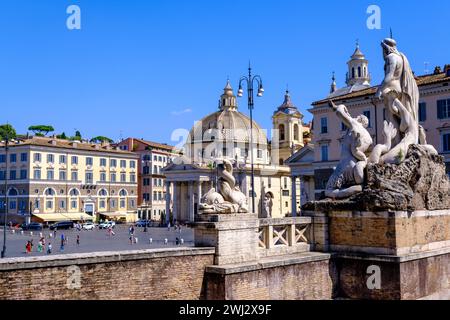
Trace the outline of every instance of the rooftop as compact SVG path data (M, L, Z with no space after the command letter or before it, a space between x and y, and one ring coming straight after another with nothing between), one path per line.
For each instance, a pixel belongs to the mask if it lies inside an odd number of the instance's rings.
M175 147L165 144L155 142L142 139L134 138L132 139L135 140L141 143L153 148L157 148L169 151L175 151Z
M416 79L418 86L423 86L438 83L450 81L450 75L445 72L439 72L439 73L417 76ZM379 86L373 86L368 88L353 92L333 97L337 100L342 100L361 97L370 96L375 94ZM328 102L329 98L326 98L312 103L313 106L317 106Z
M55 148L72 149L77 150L92 151L112 153L119 154L129 155L134 153L114 148L108 143L101 143L103 144L68 140L53 138L55 137L41 137L34 136L30 137L21 138L9 142L9 147L22 146L38 146ZM5 144L2 140L0 143L0 148L5 146Z

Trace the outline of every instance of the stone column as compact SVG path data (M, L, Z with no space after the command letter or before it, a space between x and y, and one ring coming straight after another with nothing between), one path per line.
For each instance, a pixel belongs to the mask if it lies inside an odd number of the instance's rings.
M166 194L165 198L166 204L165 203L166 217L166 223L168 224L170 217L170 202L171 198L170 189L170 182L166 181L165 184Z
M194 222L194 183L193 181L189 181L188 186L188 190L189 208L189 220L190 222Z
M201 202L202 194L202 182L200 181L198 181L197 186L197 211Z
M295 217L297 216L297 204L296 197L297 199L296 190L296 184L297 178L296 176L292 176L291 178L292 182L292 202L291 201L292 207L292 216Z
M173 220L177 219L178 217L178 212L179 202L178 195L180 191L180 186L178 182L173 182Z

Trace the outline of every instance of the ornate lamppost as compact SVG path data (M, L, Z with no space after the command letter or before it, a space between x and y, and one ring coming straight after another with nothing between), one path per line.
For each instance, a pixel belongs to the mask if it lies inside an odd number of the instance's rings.
M253 87L256 82L258 89L257 96L261 98L264 92L261 76L257 75L252 76L250 63L249 65L248 70L248 76L242 76L239 82L239 87L237 96L242 98L244 90L242 86L244 83L247 85L248 103L248 107L250 114L250 142L251 164L251 182L252 210L255 211L255 202L254 179L254 170L253 137L253 122L252 111L254 107L254 99L253 94L254 90Z

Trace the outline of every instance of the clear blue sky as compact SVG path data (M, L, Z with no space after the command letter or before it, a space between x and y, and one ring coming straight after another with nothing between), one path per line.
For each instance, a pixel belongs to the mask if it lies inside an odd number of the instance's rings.
M11 122L21 134L32 124L52 124L58 133L63 131L72 136L76 128L86 137L104 135L113 138L132 136L170 143L171 132L178 128L190 128L194 122L217 109L217 102L228 75L235 90L240 76L245 73L250 58L255 72L263 77L266 92L264 97L256 100L255 119L265 128L271 128L271 113L282 101L287 83L294 102L310 121L311 115L306 111L313 101L324 98L329 90L331 71L336 71L338 86L343 86L347 61L355 48L355 40L359 39L362 50L370 61L369 67L375 84L381 81L383 62L379 44L392 27L401 51L406 53L416 74L423 74L427 61L431 72L435 66L450 63L450 33L448 25L449 0L408 1L350 0L345 1L243 0L216 1L210 0L187 1L97 0L2 0L0 4L0 123ZM74 3L81 7L82 30L69 31L66 27L66 7ZM368 30L366 9L371 4L380 5L382 12L382 30ZM246 100L240 99L240 110L247 113Z

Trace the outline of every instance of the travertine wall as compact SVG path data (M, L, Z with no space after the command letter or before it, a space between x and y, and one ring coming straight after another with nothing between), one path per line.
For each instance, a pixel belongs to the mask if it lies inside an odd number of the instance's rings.
M115 299L152 300L181 299L200 299L202 295L203 278L205 267L213 263L214 250L207 248L185 249L145 250L116 253L107 252L103 253L78 254L62 256L41 257L34 259L27 258L5 259L0 265L0 299L43 299L47 300L56 299L97 299L106 300Z
M326 254L307 253L296 255L290 258L268 260L254 266L248 265L234 268L209 267L206 271L206 283L205 298L209 300L303 300L325 300L332 299L337 276L334 265L330 263L330 256Z

